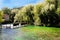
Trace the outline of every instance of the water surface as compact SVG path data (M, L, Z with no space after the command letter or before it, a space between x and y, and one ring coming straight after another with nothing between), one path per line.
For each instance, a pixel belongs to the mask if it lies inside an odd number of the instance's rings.
M2 29L2 31L0 33L0 40L15 40L16 38L17 37L21 38L22 33L23 35L22 31L19 30L21 29L16 28L18 29Z

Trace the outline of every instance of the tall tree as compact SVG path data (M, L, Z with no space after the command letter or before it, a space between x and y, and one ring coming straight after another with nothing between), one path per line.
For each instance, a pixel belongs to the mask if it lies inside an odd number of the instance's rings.
M33 9L33 6L32 5L28 5L24 7L20 10L19 11L15 18L15 19L18 18L21 23L21 21L26 22L27 20L27 23L33 24L33 11L32 13Z
M33 16L34 16L33 11L33 7L35 6L31 5L27 5L29 6L26 6L26 14L28 17L28 23L33 24L34 23Z
M41 15L41 10L43 6L41 6L43 5L39 3L35 5L33 10L34 16L33 15L34 20L34 24L37 25L41 25L41 20L39 16Z
M52 26L58 24L59 22L58 22L58 19L59 19L58 15L56 14L56 11L58 7L58 0L46 0L47 3L48 3L49 8L48 11L47 11L48 13L47 13L48 15L47 16L48 16L49 23ZM57 19L58 18L58 19ZM56 19L57 19L57 20Z

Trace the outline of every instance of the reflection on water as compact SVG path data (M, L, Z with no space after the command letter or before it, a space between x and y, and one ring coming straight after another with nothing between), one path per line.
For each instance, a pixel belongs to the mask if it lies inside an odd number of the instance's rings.
M0 40L15 40L16 37L21 37L22 31L21 33L20 29L2 29L2 31L0 31Z
M0 40L2 40L2 31L0 27Z

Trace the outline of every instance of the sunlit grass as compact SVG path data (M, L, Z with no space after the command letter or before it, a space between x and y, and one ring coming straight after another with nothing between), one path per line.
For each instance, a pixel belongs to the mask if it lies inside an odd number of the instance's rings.
M44 27L40 26L42 27L36 26L28 26L20 28L21 31L22 29L23 35L21 40L56 40L60 40L60 28L48 27ZM19 38L16 39L20 40Z

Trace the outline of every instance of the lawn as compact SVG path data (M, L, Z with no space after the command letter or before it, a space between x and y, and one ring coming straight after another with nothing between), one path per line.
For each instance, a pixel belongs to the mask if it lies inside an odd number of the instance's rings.
M25 26L27 27L18 28L22 31L23 35L22 34L21 38L16 37L16 39L14 40L60 40L60 28L48 27L36 26Z

